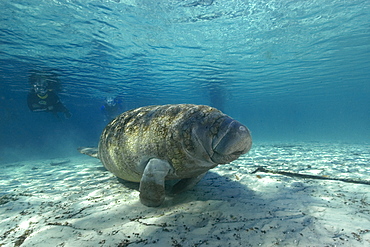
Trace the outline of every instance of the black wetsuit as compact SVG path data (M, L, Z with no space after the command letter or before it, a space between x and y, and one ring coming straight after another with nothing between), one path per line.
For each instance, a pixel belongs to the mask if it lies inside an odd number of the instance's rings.
M59 98L55 92L51 91L49 91L46 95L42 96L32 91L30 92L29 92L27 100L28 106L31 111L41 111L52 112L57 115L57 112L61 112L65 113L66 117L70 116L70 114L68 110L61 102Z

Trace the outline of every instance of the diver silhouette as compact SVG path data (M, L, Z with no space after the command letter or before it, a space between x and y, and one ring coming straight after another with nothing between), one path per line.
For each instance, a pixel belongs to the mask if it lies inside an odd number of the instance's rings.
M59 118L58 112L62 112L67 119L71 117L71 114L67 108L63 105L58 96L56 92L61 91L61 87L60 82L57 76L54 72L33 72L29 78L29 83L31 84L31 88L28 94L27 99L27 103L30 110L34 112L52 112L55 116Z

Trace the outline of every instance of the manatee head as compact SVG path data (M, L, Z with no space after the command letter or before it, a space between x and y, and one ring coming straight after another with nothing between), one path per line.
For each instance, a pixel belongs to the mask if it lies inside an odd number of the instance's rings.
M212 126L205 127L205 126L196 129L194 133L196 137L196 142L198 142L199 146L202 146L203 156L206 152L207 159L216 164L225 164L229 163L234 160L238 159L241 155L247 153L251 149L252 143L252 138L249 129L245 126L239 122L227 116L217 120Z
M250 132L247 127L243 125L239 122L230 118L225 118L218 130L217 134L213 137L212 142L212 146L213 154L211 157L212 161L218 164L223 164L228 163L239 158L243 154L247 153L251 149L252 143L252 138Z

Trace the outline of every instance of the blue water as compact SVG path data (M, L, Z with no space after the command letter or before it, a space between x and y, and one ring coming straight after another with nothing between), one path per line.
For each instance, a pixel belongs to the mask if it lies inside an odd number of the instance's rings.
M255 142L268 141L288 142L301 141L370 143L370 0L364 0L197 0L110 0L91 1L79 0L16 0L0 2L0 162L41 157L58 157L76 154L76 147L97 144L100 133L106 124L100 111L100 107L107 96L121 96L126 109L152 104L187 103L213 105L250 127ZM58 120L51 114L30 112L26 104L29 71L55 69L60 75L65 90L58 95L74 115L69 120Z

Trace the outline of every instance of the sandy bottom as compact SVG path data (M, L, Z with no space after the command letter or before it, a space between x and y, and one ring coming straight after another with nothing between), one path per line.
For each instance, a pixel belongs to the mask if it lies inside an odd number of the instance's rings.
M370 145L303 143L280 144L274 143L256 143L249 154L228 165L221 165L210 171L204 179L192 190L168 199L160 208L149 208L140 204L137 184L121 182L109 172L103 169L101 164L98 160L82 155L77 155L68 159L59 159L22 162L1 165L0 184L0 246L79 246L223 246L370 246L370 185L314 179L306 179L262 172L252 173L260 166L277 171L287 171L329 177L358 179L370 182Z

